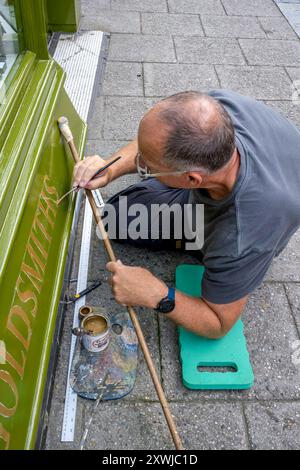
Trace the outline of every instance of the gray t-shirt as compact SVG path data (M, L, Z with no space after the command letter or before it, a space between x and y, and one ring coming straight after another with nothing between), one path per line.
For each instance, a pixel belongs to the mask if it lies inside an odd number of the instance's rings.
M241 159L239 174L231 194L221 201L213 200L205 190L192 190L190 202L204 204L205 230L205 241L202 249L205 271L202 287L202 294L205 299L218 304L229 303L239 299L252 292L262 281L274 257L281 252L300 225L300 132L289 121L267 106L252 99L230 91L214 90L209 94L222 103L231 116L236 131L236 143Z

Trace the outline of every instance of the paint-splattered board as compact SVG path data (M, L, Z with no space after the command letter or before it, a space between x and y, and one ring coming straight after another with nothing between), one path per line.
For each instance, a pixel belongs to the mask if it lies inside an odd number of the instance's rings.
M79 338L77 340L70 375L70 384L73 390L81 397L94 400L98 399L99 393L103 391L102 383L107 373L109 374L105 382L103 400L112 400L121 398L130 393L134 386L136 375L138 356L138 343L134 328L127 312L108 315L101 307L93 306L93 313L106 314L109 320L110 330L110 341L108 347L103 351L96 353L90 352L84 349Z

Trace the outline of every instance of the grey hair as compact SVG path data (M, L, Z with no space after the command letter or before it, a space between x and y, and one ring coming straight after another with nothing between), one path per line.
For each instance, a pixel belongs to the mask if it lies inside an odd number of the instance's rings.
M159 118L168 126L169 130L167 139L165 144L162 158L165 163L179 170L200 169L198 170L209 174L215 172L222 168L228 163L232 156L235 148L235 133L232 119L226 110L217 100L206 94L194 91L189 91L172 95L162 101L168 105L163 107L159 114ZM207 122L207 103L212 104L213 114L214 118ZM186 105L193 102L197 102L197 112Z

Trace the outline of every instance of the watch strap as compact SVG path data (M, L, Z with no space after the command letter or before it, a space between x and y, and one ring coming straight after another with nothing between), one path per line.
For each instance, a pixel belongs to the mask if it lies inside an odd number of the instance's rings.
M165 313L165 314L169 313L174 310L175 306L175 292L176 292L174 287L169 287L168 290L168 295L161 300L155 310L161 313Z
M168 290L168 297L167 295L168 300L176 301L175 300L175 288L173 287L169 287Z

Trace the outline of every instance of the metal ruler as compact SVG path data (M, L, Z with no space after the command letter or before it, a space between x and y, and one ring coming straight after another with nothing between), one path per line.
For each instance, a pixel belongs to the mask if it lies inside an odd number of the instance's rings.
M72 360L74 353L77 338L73 335L71 335L71 341L66 391L64 413L61 440L63 442L70 442L74 440L76 414L77 402L77 395L71 388L69 383ZM87 199L85 203L85 208L83 228L80 255L77 288L77 293L86 288L87 284L87 280L89 263L89 258L91 237L92 219L92 212ZM85 296L75 302L74 309L73 328L79 326L79 310L85 303Z
M72 362L77 338L72 334L69 358L68 372L66 390L63 422L61 438L61 442L72 442L74 439L76 419L77 401L77 394L72 389L69 382ZM93 216L88 199L86 199L84 217L80 254L77 287L77 292L80 292L86 288L88 275L90 249L91 239L91 235ZM85 305L86 295L74 303L73 329L79 325L79 309ZM96 190L97 191L92 191L97 207L101 210L104 204L100 191Z

